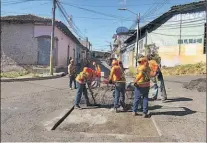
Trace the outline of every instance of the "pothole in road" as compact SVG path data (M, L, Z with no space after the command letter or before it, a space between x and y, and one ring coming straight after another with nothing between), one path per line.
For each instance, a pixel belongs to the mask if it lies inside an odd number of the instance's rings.
M131 135L141 137L158 137L159 135L156 128L154 124L150 118L148 119L139 116L133 117L130 112L116 113L112 112L111 110L107 109L94 108L94 109L75 110L58 126L56 130L62 131L77 132L85 133L96 134L117 135Z

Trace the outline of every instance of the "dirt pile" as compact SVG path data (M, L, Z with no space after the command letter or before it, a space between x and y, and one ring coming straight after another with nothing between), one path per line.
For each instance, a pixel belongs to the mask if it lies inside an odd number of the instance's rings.
M188 83L183 85L183 87L190 90L194 90L195 89L199 92L206 92L206 78L198 78L200 79L192 80Z
M111 108L111 106L113 106L114 99L113 96L113 87L102 86L102 87L92 89L94 98L95 99L95 103L99 105L103 105L102 106ZM129 91L126 93L125 102L128 105L126 106L131 106L133 102L132 95L133 94ZM90 92L88 90L88 95L90 103L94 104L94 101L92 97ZM84 96L82 100L81 99L81 104L84 104L85 103Z

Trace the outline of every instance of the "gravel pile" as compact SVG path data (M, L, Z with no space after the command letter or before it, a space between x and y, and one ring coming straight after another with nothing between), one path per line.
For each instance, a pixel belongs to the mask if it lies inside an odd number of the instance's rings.
M113 105L114 100L113 97L113 87L111 87L103 86L98 88L92 89L94 98L96 103L97 104L98 104L102 106L108 108L106 107L111 108ZM125 102L130 109L133 102L133 99L131 97L131 93L129 92L126 94L129 95L125 97ZM90 92L88 90L88 95L90 103L94 104L94 101L92 97ZM80 104L84 104L85 102L83 97Z
M194 90L194 89L198 91L199 92L206 92L206 78L198 78L200 79L192 80L188 83L183 85L183 87L190 90Z

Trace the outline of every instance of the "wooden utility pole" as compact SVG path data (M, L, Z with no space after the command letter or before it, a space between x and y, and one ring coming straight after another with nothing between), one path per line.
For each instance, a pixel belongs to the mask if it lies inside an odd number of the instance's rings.
M181 52L181 46L182 42L181 44L182 34L182 11L180 14L180 37L179 50L179 56Z
M207 42L207 0L205 0L206 2L206 22L205 25L206 31L205 35L206 33L206 38L204 39L205 47L205 52L206 54Z
M137 44L136 51L136 68L138 64L138 59L139 47L138 49L139 45L139 31L140 17L140 12L139 15L137 17L138 22L137 25L137 34L136 38L137 36L136 41L136 46Z
M53 66L54 62L54 58L53 60L54 52L54 40L55 26L55 14L56 4L56 0L53 0L53 4L52 13L53 17L52 18L52 26L51 41L50 56L50 75L53 75L53 68L54 64Z

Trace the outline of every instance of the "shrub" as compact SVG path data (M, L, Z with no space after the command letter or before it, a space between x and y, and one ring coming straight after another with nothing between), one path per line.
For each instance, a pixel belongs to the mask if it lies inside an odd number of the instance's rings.
M194 64L179 65L174 67L163 67L162 69L162 73L165 75L193 75L206 74L206 64L201 62L200 63Z
M129 75L131 76L135 76L137 71L136 72L136 67L130 66L129 69Z
M10 78L14 78L22 76L29 74L30 73L26 70L21 70L23 71L17 71L3 72L1 73L1 77Z

